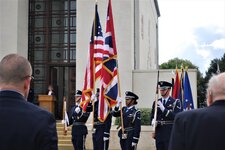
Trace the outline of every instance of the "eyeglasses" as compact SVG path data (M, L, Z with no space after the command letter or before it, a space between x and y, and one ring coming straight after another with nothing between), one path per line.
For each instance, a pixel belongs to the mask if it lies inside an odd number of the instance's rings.
M24 79L29 78L33 79L35 78L31 75L28 75L24 77Z

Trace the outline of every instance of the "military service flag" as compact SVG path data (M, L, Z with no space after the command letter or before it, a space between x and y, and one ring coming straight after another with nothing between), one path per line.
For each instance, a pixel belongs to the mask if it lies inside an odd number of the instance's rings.
M184 73L184 80L183 82L184 86L184 90L183 88L184 92L184 96L183 105L183 109L186 110L194 109L194 107L192 93L191 87L188 75L187 68Z

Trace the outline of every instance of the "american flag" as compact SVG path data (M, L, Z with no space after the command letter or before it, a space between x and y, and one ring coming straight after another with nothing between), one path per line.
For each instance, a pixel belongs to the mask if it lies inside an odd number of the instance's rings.
M82 100L81 107L82 107L84 111L86 111L86 107L91 98L91 96L93 93L94 88L95 80L100 77L101 73L102 63L102 57L104 45L104 39L103 37L101 25L99 17L97 4L96 2L95 9L95 17L93 22L91 39L90 41L90 45L88 57L88 60L86 68L84 83L84 86L82 92Z
M98 117L100 121L104 121L108 115L111 107L117 104L117 98L120 94L119 93L119 81L118 68L117 53L115 37L114 30L113 18L111 4L111 0L109 0L108 7L107 20L106 24L105 43L104 48L103 59L101 75L101 82L100 95L98 113Z

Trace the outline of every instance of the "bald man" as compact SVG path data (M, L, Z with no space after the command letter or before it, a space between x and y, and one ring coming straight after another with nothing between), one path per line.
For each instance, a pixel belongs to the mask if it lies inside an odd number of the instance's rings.
M56 123L53 115L50 113L26 101L29 93L30 85L32 78L32 69L30 64L28 60L21 56L17 54L9 54L2 59L0 63L0 117L1 121L0 126L0 134L1 132L0 141L0 150L16 150L14 149L22 150L58 150L57 143Z
M208 107L203 108L194 110L186 111L179 114L175 117L175 124L174 124L171 136L169 150L215 150L213 149L220 150L224 150L225 146L225 117L225 73L220 73L222 74L212 76L208 83L207 96L207 101Z

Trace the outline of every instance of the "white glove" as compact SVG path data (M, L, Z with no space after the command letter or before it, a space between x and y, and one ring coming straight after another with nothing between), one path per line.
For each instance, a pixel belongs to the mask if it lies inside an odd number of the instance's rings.
M138 144L133 142L132 143L132 147L136 146Z
M165 109L165 108L162 103L161 101L157 101L159 102L157 103L159 108L160 108L163 113Z
M91 99L91 101L94 101L96 96L95 94L92 94Z
M79 113L81 109L79 108L81 107L76 107L75 110L76 113Z
M152 123L151 121L151 126L155 127L154 126L154 124L156 128L157 126L157 122L153 117Z
M154 117L151 122L151 125L154 126L155 122L155 121Z
M122 98L120 97L117 98L117 103L116 107L119 107L122 102Z
M103 141L106 141L110 139L107 137L103 137Z

